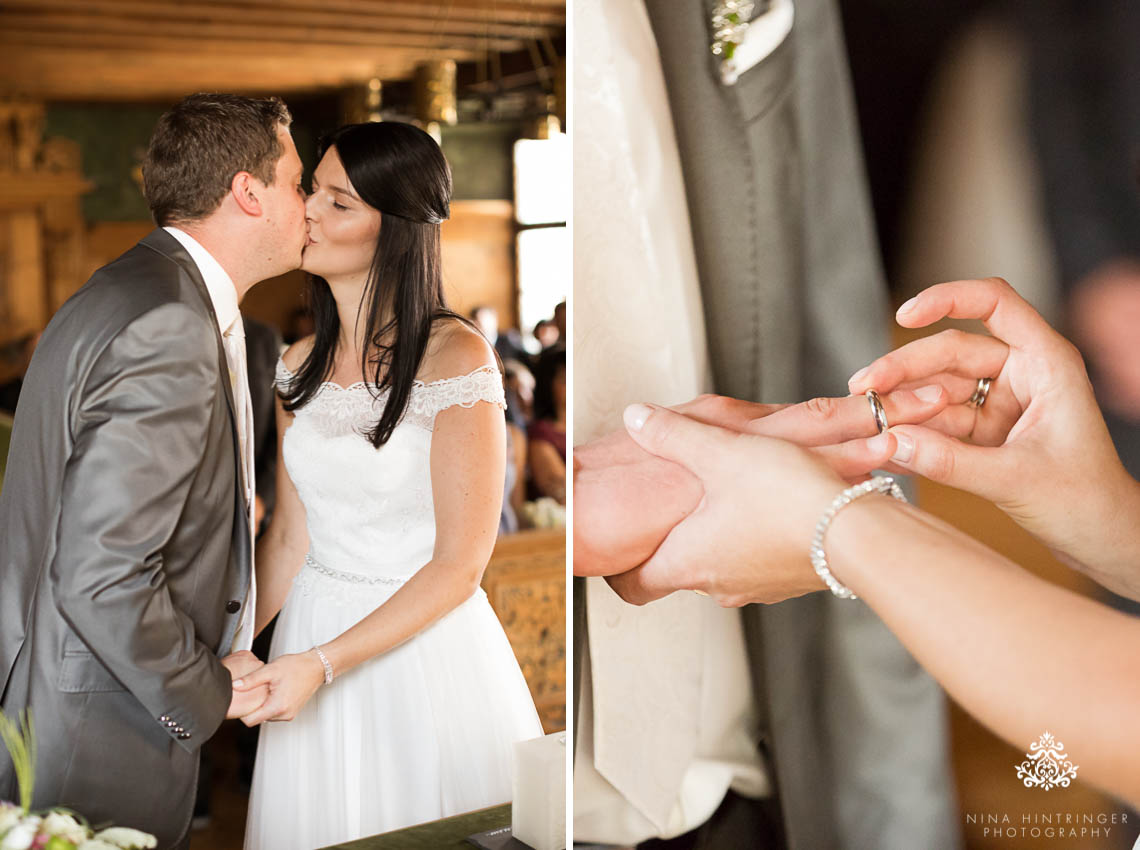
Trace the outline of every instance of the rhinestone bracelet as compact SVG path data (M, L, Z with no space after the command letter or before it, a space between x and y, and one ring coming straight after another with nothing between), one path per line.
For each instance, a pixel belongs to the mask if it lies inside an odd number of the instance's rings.
M838 512L856 499L874 492L886 493L903 502L907 501L901 489L892 477L876 476L867 481L844 490L834 499L817 523L811 543L810 554L812 566L817 574L835 596L845 599L856 599L857 595L834 577L828 566L824 549L824 537L832 521Z
M334 676L333 668L327 657L319 646L315 646L311 649L317 653L324 669L324 684L327 685L332 683Z

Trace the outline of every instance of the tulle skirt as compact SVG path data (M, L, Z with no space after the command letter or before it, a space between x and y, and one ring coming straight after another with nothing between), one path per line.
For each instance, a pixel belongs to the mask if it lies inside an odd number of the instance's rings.
M510 800L512 743L543 734L535 707L511 647L482 589L463 604L400 646L357 667L318 690L293 721L262 724L245 836L245 850L309 850L506 802ZM305 567L296 580L277 623L270 657L304 651L334 638L364 618L398 588L390 585L353 585Z

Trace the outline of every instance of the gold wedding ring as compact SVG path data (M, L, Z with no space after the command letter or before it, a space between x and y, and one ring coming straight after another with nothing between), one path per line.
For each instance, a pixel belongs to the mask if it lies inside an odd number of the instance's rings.
M889 425L881 398L877 392L873 389L868 389L865 394L870 404L875 423L880 434L889 429Z
M967 400L967 404L976 408L980 409L986 401L993 379L989 378L979 378L973 395Z

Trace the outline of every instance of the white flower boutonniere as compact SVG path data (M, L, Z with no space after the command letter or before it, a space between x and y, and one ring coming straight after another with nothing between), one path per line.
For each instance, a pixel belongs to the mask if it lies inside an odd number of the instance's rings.
M724 0L714 6L712 14L712 53L721 59L721 74L723 82L727 85L736 83L737 73L734 58L736 50L743 42L756 6L755 0Z
M734 85L740 76L772 54L787 38L792 29L794 20L794 0L759 0L753 3L742 0L726 0L715 7L712 18L712 53L721 59L719 71L722 83L728 86Z

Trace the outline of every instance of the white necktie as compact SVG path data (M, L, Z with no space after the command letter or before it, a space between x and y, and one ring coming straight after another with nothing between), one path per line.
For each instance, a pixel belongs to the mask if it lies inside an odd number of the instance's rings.
M235 635L232 650L236 651L250 648L253 639L255 608L255 585L253 565L253 540L256 533L253 447L252 443L254 431L252 406L249 391L244 325L239 313L223 334L223 342L233 395L244 483L244 501L247 511L250 535L250 586Z
M575 293L575 366L592 379L575 387L575 440L584 441L621 426L621 412L626 403L649 400L667 405L689 399L708 386L708 364L696 268L678 153L656 44L644 4L593 1L574 11L590 21L590 38L575 41L575 92L583 92L583 112L596 132L575 150L574 196L586 199L589 215L575 237L575 260L591 283ZM602 579L587 579L587 622L592 682L593 764L598 774L654 825L654 834L665 834L698 743L706 599L684 592L639 608L621 601ZM603 157L591 152L613 149Z

